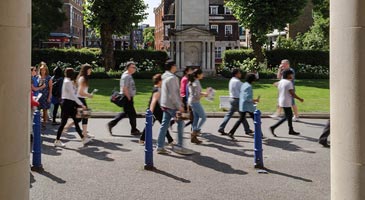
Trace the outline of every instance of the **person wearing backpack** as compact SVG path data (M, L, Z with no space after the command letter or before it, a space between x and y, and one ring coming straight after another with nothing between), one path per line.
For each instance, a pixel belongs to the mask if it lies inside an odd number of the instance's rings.
M51 103L52 103L54 108L53 109L52 121L52 125L60 125L58 124L60 123L56 122L57 112L58 114L58 109L61 103L63 79L63 75L62 70L60 67L56 67L53 71L54 76L52 76L51 81L52 79L52 84L53 86Z

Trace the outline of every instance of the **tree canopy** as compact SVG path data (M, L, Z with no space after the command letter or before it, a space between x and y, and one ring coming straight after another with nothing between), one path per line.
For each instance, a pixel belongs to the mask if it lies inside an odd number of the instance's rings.
M119 35L126 34L132 30L132 24L137 24L143 20L146 16L145 9L148 7L145 5L143 0L122 0L124 1L116 0L85 0L84 5L84 20L86 25L90 28L95 30L100 33L101 39L101 44L103 59L103 64L106 69L114 68L115 66L114 59L112 34Z
M63 4L61 0L32 0L32 47L39 47L40 41L47 39L49 36L51 31L53 31L60 27L66 19L66 16L62 8Z
M155 28L151 27L144 29L143 34L144 41L145 45L149 48L154 48L154 43L155 41L154 36Z
M262 46L267 40L266 34L273 31L275 29L283 30L287 23L291 23L295 21L301 14L303 9L307 3L307 0L275 0L277 1L269 0L226 0L227 6L232 10L235 17L237 18L241 25L250 30L252 46L258 61L263 61Z

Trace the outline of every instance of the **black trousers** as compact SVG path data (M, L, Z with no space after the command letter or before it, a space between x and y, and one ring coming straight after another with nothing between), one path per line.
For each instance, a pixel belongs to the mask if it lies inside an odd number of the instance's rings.
M158 109L160 110L154 112L153 114L154 116L153 120L153 124L154 124L156 120L161 124L162 122L163 114L162 110ZM171 136L169 132L169 131L168 129L166 133L166 137L168 141L168 143L169 143L173 142L173 138ZM140 138L140 140L145 141L145 127Z
M323 130L322 134L319 139L319 142L325 142L326 144L329 134L330 136L330 120L328 120L326 124L324 129Z
M289 133L290 132L295 131L293 130L292 121L293 115L292 108L290 107L283 107L284 112L285 114L284 118L283 118L277 122L277 123L272 126L270 126L274 129L275 129L279 126L284 122L287 120L288 120Z
M87 125L88 123L88 118L81 118L79 119L78 120L78 124L81 120L82 121L82 125ZM79 96L80 101L87 107L86 99L84 98L80 98Z
M137 115L134 106L134 102L132 97L130 101L129 102L127 98L126 101L123 107L124 112L119 113L110 123L111 126L115 126L119 121L128 116L131 127L131 132L137 131L138 130L136 127L136 117ZM128 97L123 97L126 98Z
M244 130L246 134L248 134L250 130L249 125L246 118L246 114L248 113L253 120L254 118L254 113L250 112L240 112L239 111L240 117L236 122L232 128L229 132L230 134L234 135L234 134L241 123L243 124Z
M56 122L56 120L58 109L60 105L60 103L56 103L55 105L54 103L53 116L53 122Z
M78 105L74 101L66 99L65 98L61 106L61 123L58 129L57 134L57 140L59 140L62 134L62 132L69 118L72 118L75 124L75 128L80 137L83 138L82 129L81 131L80 127L78 123L78 119L76 117L77 109Z

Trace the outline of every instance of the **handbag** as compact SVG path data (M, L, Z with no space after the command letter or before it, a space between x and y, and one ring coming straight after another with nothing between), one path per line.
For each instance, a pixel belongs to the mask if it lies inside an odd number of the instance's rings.
M113 92L110 98L110 101L120 107L123 107L125 105L126 101L126 99L124 95L119 93L118 91L113 91Z

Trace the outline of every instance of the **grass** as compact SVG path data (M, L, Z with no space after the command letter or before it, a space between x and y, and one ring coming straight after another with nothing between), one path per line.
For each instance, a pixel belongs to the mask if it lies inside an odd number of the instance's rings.
M296 101L300 113L307 112L322 112L329 113L329 80L296 80L296 94L304 99L303 103ZM107 111L110 112L120 112L121 109L109 101L113 89L119 89L119 79L94 79L90 81L90 91L95 88L100 89L93 99L88 99L88 106L97 112ZM260 94L261 98L258 107L262 112L273 112L275 109L277 101L277 89L272 84L277 80L261 80L253 84L255 98ZM229 96L228 85L229 80L227 79L206 78L201 81L203 88L212 87L216 90L216 97L213 102L206 101L203 97L202 102L206 112L222 112L219 108L219 96ZM152 81L144 79L136 79L135 81L137 89L137 94L135 97L135 107L138 112L145 112L148 104L152 89Z

